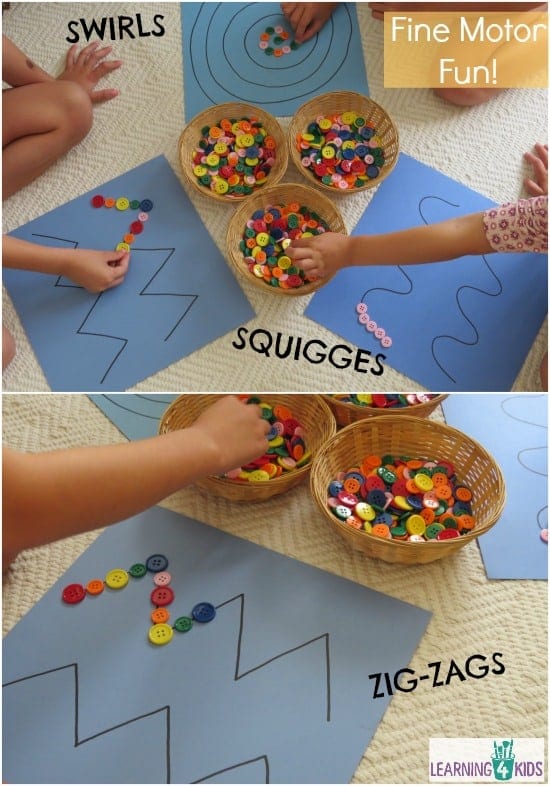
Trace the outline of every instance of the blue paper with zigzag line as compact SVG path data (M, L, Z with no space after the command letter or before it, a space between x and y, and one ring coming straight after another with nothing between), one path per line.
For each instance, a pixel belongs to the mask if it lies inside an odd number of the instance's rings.
M107 391L124 390L244 323L254 316L254 311L165 158L160 156L145 163L15 230L11 235L39 244L63 248L114 249L128 231L131 223L137 219L138 211L91 207L90 199L95 194L116 198L124 196L131 200L151 199L153 206L142 231L133 242L128 274L120 286L100 294L91 294L66 278L25 271L4 269L3 279L52 390L79 391Z
M164 509L155 508L106 530L7 636L3 643L3 775L7 782L88 783L334 783L349 782L390 701L382 685L380 694L369 674L394 673L408 664L429 622L430 612ZM169 626L204 600L216 606L216 617L208 623L196 622L188 632L174 631L172 640L159 647L148 641L153 573L134 579L121 589L108 589L73 606L61 601L62 588L72 583L85 583L117 567L126 568L159 553L167 556L173 597Z
M514 253L464 257L449 262L403 266L379 266L344 269L314 296L305 312L308 317L374 354L381 351L386 357L385 364L403 373L428 389L447 391L501 391L510 390L547 313L547 257L540 254ZM353 235L366 235L397 231L424 223L429 224L486 209L494 203L467 187L402 153L394 171L381 185L353 231ZM393 345L385 351L380 343L358 320L356 305L361 301L367 303L369 316L392 338Z

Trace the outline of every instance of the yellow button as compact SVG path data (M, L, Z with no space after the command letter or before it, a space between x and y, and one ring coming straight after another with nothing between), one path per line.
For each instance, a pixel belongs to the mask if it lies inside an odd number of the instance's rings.
M328 118L322 118L318 123L320 129L323 130L329 130L332 126L332 121Z
M117 209L121 211L127 210L129 207L130 203L128 199L124 197L122 197L117 199L115 204Z
M432 479L429 475L419 472L414 477L414 482L418 488L425 492L430 491L434 485Z
M210 153L206 158L206 163L211 167L217 167L219 163L219 156L215 153Z
M113 569L107 573L105 579L105 583L109 588L114 589L121 589L127 585L129 580L129 574L125 570L121 569Z
M159 623L151 626L148 633L148 637L151 642L156 645L164 645L170 642L173 636L173 630L171 626L165 623Z
M130 251L130 246L128 243L124 242L119 242L121 243L118 243L115 249L117 251L122 250L126 251Z
M413 514L407 519L406 524L406 528L409 535L423 535L426 529L426 524L422 516L417 514Z
M229 189L228 182L220 178L216 178L214 184L214 190L219 194L226 194Z
M269 473L260 469L258 469L251 472L248 476L248 481L269 481L270 477Z
M345 112L341 115L342 122L345 123L343 124L349 125L353 124L357 116L355 112L349 111Z
M195 176L200 177L205 176L208 172L208 171L206 167L200 164L199 164L194 167L193 172Z
M336 153L336 152L333 147L328 146L326 146L322 148L321 153L322 157L326 159L331 159L335 157Z
M284 270L288 269L292 264L292 263L291 259L287 256L280 256L277 263L280 268Z
M214 153L219 154L217 155L223 156L227 152L228 148L226 144L222 142L219 142L214 145Z
M413 510L413 507L409 504L404 496L399 496L399 495L394 497L393 504L397 507L403 510Z
M268 234L264 232L260 232L256 237L256 241L259 246L263 248L269 244L269 236Z
M243 134L236 138L237 146L246 148L254 146L254 137L250 134Z

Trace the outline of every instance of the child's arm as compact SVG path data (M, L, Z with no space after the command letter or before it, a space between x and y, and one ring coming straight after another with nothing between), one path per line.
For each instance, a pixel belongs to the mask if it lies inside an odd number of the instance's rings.
M368 265L406 265L448 260L469 254L481 254L493 251L484 231L483 213L475 213L435 224L425 225L387 234L351 237L329 232L311 238L294 240L287 250L288 256L310 276L326 278L344 267Z
M7 565L20 550L121 521L147 508L202 477L223 472L252 460L266 451L269 425L262 417L259 407L246 404L235 397L229 396L218 401L206 411L188 428L140 441L107 446L74 448L34 454L23 454L5 448L3 462L3 557Z
M13 87L42 82L53 81L53 77L48 74L34 63L8 38L2 34L2 77L5 82Z
M4 267L29 270L56 275L63 275L92 292L100 292L122 283L128 269L130 254L125 251L100 251L66 248L51 248L5 235L2 240L2 263Z
M289 22L294 32L295 39L297 43L303 43L310 39L320 31L332 14L338 3L326 2L295 2L297 3L282 2L281 7L282 11Z

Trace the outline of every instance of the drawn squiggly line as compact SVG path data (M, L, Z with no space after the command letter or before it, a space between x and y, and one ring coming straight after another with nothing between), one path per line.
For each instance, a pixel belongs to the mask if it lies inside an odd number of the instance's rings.
M145 418L158 421L160 416L147 414L138 410L124 405L117 400L112 396L102 394L102 397L118 408L139 416ZM172 403L171 400L156 398L155 399L139 394L134 394L141 399L156 404L168 405ZM126 399L128 395L124 394L124 398Z
M176 250L175 248L142 248L134 247L132 251L170 252L160 266L151 277L139 293L139 296L163 296L191 298L190 303L163 340L168 341L199 297L197 294L169 292L148 292L147 290L169 261ZM76 331L76 334L100 337L122 342L122 346L114 356L100 380L99 384L103 384L108 375L127 346L129 339L125 337L82 329L105 293L101 291L96 298L82 322ZM63 238L34 233L32 237L41 237L71 243L77 248L79 242ZM60 283L63 276L59 276L54 285L55 287L84 289L81 285Z
M166 705L134 717L82 739L79 735L79 676L78 663L74 662L66 665L21 677L2 684L3 688L67 669L73 669L74 677L74 744L75 748L125 726L160 713L166 713L165 755L166 769L165 783L171 783L171 753L170 749L171 735L170 705ZM244 624L244 616L245 594L241 593L220 603L214 607L220 609L236 601L240 603L239 626L234 676L235 682L265 667L277 660L324 639L325 645L326 685L327 694L326 713L326 721L330 722L331 707L329 632L326 632L303 643L275 655L245 671L240 672L241 649ZM202 777L192 783L200 783L220 774L257 761L264 761L265 767L265 783L269 783L269 761L266 753L260 756L237 763Z
M548 426L522 418L511 413L505 406L506 402L517 400L521 397L511 396L500 401L500 407L506 416L518 422L523 423L546 430ZM520 457L520 455L528 450L547 450L547 445L526 449L519 451L516 455L517 460L526 470L542 476L547 477L547 473L542 473L535 470L523 463ZM536 517L538 526L540 530L544 529L548 524L542 520L542 515L549 507L545 505L537 511ZM545 398L545 396L538 396L535 398Z
M503 291L503 286L501 281L488 262L485 255L480 255L489 272L497 282L499 288L497 292L493 293L487 290L470 285L463 285L458 288L455 294L455 299L458 310L462 315L465 320L471 327L475 335L475 340L471 341L463 340L451 335L443 334L434 337L431 344L431 351L433 359L442 372L454 383L457 381L444 367L439 361L436 355L435 348L436 342L440 339L447 339L463 345L472 347L479 343L479 333L475 325L465 312L460 302L460 295L463 290L469 289L478 293L492 297L497 297L501 295ZM422 198L419 203L418 210L422 220L426 226L429 224L423 213L422 208L424 201L431 199L435 199L448 205L454 207L460 207L460 205L449 201L439 196L431 195Z
M407 295L411 293L413 289L413 283L411 279L404 270L401 266L397 266L400 271L403 275L408 281L410 286L408 290L403 292L399 292L398 290L391 289L384 287L372 287L366 290L363 294L360 302L364 302L364 298L365 299L369 293L377 291L384 292L388 292L392 294L401 295Z

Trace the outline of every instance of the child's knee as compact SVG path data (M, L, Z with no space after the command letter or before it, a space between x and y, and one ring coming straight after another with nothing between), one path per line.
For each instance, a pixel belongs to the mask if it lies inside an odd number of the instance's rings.
M493 88L434 88L434 94L446 101L455 105L468 107L483 104L501 93L503 89Z
M88 95L84 89L74 82L68 81L60 81L59 83L61 118L62 127L69 141L76 144L86 136L92 127L93 119L92 103Z
M3 370L10 364L13 359L15 355L16 349L15 342L10 332L3 326L3 335L2 358L2 368Z

